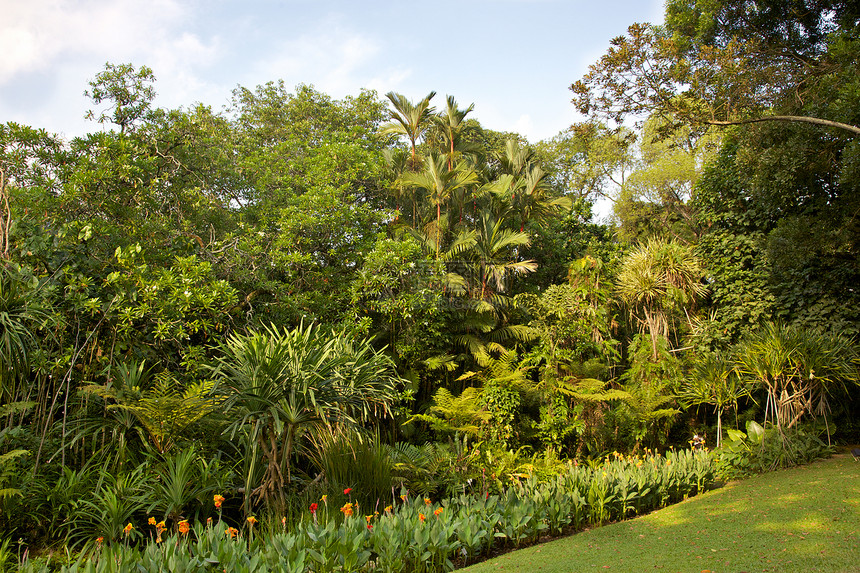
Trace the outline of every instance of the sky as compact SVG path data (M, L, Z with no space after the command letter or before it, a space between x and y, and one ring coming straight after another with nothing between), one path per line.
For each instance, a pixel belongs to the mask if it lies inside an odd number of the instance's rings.
M663 0L472 0L421 2L393 0L0 0L0 123L13 121L72 137L102 129L83 117L94 105L83 95L89 83L107 62L149 66L157 77L155 106L168 108L189 107L201 102L217 111L229 104L232 90L239 85L250 88L271 81L283 80L288 88L307 83L335 98L358 94L363 87L384 94L393 90L415 101L436 90L436 107L443 105L445 96L453 94L462 108L474 103L473 117L488 129L517 132L534 142L552 137L578 120L569 89L606 50L611 38L624 34L630 23L662 21Z

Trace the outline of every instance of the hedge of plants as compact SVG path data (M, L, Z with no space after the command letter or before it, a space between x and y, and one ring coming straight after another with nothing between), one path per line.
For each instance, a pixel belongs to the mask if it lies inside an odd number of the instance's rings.
M212 571L249 572L278 571L302 572L342 571L419 572L448 571L496 552L577 530L631 517L674 503L707 490L713 483L715 457L709 452L685 450L659 455L649 451L641 456L611 455L601 463L579 465L572 461L554 479L540 480L534 476L510 475L511 484L500 494L464 494L439 501L412 495L404 489L369 509L348 501L340 507L323 499L312 504L299 523L259 523L252 517L239 528L222 521L163 523L151 519L145 529L128 523L121 541L93 540L77 558L64 565L48 559L22 559L21 572L63 571L68 572Z

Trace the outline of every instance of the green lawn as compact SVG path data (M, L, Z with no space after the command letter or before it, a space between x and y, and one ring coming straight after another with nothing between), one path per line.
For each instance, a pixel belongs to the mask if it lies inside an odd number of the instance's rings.
M492 571L553 572L608 571L623 572L661 571L684 572L800 572L819 571L831 573L860 571L860 465L849 453L803 467L773 472L729 485L652 514L506 554L463 570L469 573Z

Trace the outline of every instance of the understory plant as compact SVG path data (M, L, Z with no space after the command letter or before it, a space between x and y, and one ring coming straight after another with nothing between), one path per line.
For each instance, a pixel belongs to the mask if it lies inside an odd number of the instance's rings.
M787 432L773 426L764 427L752 420L746 424L747 433L733 429L728 429L728 438L720 449L716 451L715 468L717 477L723 480L738 479L754 474L804 464L833 453L834 448L829 446L816 435L799 429L792 430Z
M154 534L166 529L152 519L150 536L128 524L115 543L97 542L75 562L60 569L65 572L118 572L146 570L195 571L223 570L243 572L284 571L342 571L425 572L448 571L497 550L535 542L543 537L623 519L667 505L706 490L713 481L713 456L710 452L686 450L659 455L648 451L640 456L609 455L604 461L581 465L570 461L552 479L541 479L538 475L507 474L508 486L500 493L464 493L439 501L402 489L382 506L364 507L350 499L337 510L325 498L307 508L311 516L289 524L271 519L256 534L252 517L241 527L234 527L221 520L190 524L183 521L159 542ZM51 571L49 563L27 560L20 565L23 573ZM134 544L134 535L149 541Z

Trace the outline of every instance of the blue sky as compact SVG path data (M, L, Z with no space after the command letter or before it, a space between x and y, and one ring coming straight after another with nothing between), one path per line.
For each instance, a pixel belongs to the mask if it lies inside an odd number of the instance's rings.
M446 0L424 3L401 0L245 0L0 0L0 122L15 121L73 137L100 127L82 118L91 105L82 92L107 61L149 66L155 71L158 106L177 107L202 102L217 110L229 103L232 89L283 79L289 88L303 82L338 98L369 88L381 94L394 90L416 100L434 89L440 106L449 93L464 107L474 102L473 117L490 129L519 132L533 141L551 137L577 120L568 89L606 49L611 38L623 34L630 23L662 20L663 0Z

